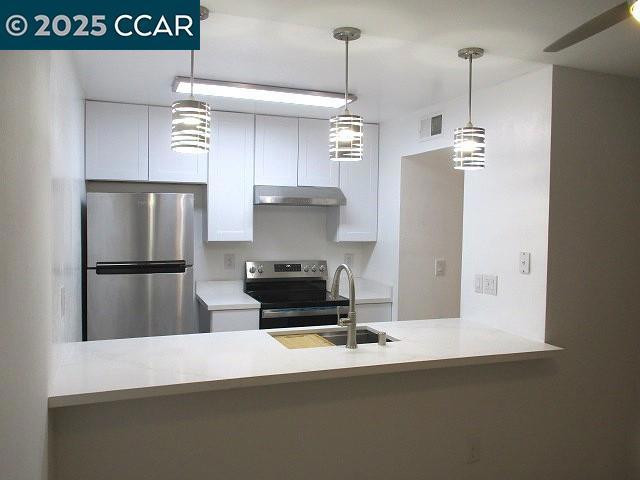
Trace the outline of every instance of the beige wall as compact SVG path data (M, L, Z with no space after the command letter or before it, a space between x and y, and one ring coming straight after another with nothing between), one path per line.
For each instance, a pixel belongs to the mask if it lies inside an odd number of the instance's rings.
M460 316L460 279L461 275L464 180L463 172L452 169L451 149L447 148L403 158L401 168L398 299L398 320L438 318L456 318ZM446 263L445 276L435 277L435 259L444 259Z
M584 458L603 457L625 464L634 452L640 408L638 389L640 374L640 170L640 80L586 72L567 68L554 68L552 157L551 172L547 323L547 339L568 348L567 357L561 368L565 375L564 395L572 400L574 407L568 413L576 426L570 438L584 445Z
M46 436L47 432L47 376L51 321L51 230L50 213L51 183L48 103L50 55L42 53L13 53L1 52L0 57L0 111L3 117L0 126L0 379L0 478L10 480L34 480L46 478L47 464Z

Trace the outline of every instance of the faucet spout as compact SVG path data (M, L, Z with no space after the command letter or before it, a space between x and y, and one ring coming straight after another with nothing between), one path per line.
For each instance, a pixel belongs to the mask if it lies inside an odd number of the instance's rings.
M341 264L337 268L334 275L331 291L331 295L335 298L339 295L340 277L344 270L347 274L349 285L349 309L348 316L344 318L340 317L339 308L338 311L338 319L337 324L340 326L347 326L347 340L346 349L357 349L357 343L356 337L357 327L357 318L355 308L355 284L353 272L349 266L345 264Z

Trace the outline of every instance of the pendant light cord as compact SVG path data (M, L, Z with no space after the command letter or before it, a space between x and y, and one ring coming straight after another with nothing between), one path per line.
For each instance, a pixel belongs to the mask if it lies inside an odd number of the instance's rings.
M345 60L345 112L348 112L348 99L349 77L349 42L348 38L345 42L345 53L346 51Z
M190 95L193 100L193 95L194 75L194 50L191 50L190 71L191 71L190 80Z
M473 60L473 55L469 55L469 84L468 107L469 117L468 121L470 125L472 122L472 82Z

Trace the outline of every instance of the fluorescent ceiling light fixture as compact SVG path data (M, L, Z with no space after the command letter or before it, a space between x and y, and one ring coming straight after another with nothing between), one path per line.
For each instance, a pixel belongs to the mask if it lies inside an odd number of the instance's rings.
M317 91L243 83L221 81L195 78L193 85L193 95L222 97L249 100L333 108L343 107L345 102L344 95L340 93ZM190 93L190 77L176 76L173 85L173 91L177 93ZM349 95L349 104L358 98L354 95Z

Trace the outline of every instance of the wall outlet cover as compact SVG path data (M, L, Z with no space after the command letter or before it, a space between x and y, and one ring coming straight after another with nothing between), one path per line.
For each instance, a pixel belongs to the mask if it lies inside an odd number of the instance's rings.
M228 254L224 254L224 270L235 270L236 266L236 263L235 254L229 253Z
M435 259L435 263L434 267L435 271L435 276L438 277L444 276L446 272L446 261L447 260L439 258L441 259Z
M482 274L476 274L474 278L474 289L475 293L483 294L484 282L484 278Z
M470 464L480 461L481 457L481 439L480 435L473 435L468 438L467 443L467 450L466 454L465 463Z
M519 257L519 270L521 274L530 274L530 269L531 253L529 252L520 252Z

